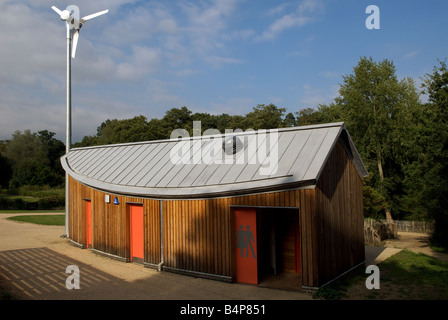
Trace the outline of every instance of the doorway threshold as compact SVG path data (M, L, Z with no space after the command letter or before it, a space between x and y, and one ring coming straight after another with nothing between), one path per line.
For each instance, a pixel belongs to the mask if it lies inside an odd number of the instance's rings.
M288 272L282 272L275 276L271 274L264 275L259 283L259 286L269 288L283 290L301 292L302 290L302 279L301 274L294 273Z

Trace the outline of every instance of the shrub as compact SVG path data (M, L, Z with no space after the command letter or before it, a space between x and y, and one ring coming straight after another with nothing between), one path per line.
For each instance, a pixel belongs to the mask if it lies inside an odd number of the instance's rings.
M13 200L13 204L15 209L20 210L25 210L27 206L25 202L25 201L19 198L17 198Z
M10 209L11 205L9 199L7 197L0 195L0 209L2 210L6 210Z
M64 206L65 204L65 200L64 198L53 195L40 199L39 198L37 209L44 210L56 209Z

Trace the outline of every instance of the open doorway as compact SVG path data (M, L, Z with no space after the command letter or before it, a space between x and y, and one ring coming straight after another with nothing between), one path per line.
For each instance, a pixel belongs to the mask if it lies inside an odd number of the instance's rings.
M299 209L271 208L257 208L257 220L258 266L258 273L259 285L261 286L286 290L301 290L301 256L300 243L299 220Z
M302 286L301 269L301 242L299 224L299 208L237 207L233 209L235 214L235 259L236 263L235 274L235 281L241 283L256 284L260 286L285 290L301 291Z

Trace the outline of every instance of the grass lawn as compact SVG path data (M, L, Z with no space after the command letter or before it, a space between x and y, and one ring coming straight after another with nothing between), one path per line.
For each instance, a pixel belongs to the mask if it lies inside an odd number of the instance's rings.
M379 264L380 274L380 289L367 289L365 285L365 281L370 274L365 274L365 269L360 271L356 276L349 278L336 281L325 287L320 289L314 296L315 298L334 299L380 300L448 300L448 263L420 253L415 253L408 250L402 250Z
M17 199L21 199L22 201L31 203L38 202L39 200L39 198L36 198L32 196L14 195L16 196L8 196L8 198L13 200Z
M65 225L65 215L26 215L24 216L20 216L10 217L7 219L23 222L33 223L43 225L52 225L61 226Z

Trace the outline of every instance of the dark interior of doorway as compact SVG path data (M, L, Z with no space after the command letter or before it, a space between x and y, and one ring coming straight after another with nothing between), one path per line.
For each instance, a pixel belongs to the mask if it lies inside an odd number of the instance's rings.
M261 209L257 209L257 237L259 286L277 289L301 291L301 274L297 272L302 268L297 269L296 263L298 263L296 255L296 241L299 236L298 231L298 219L299 213L298 209L266 208Z

